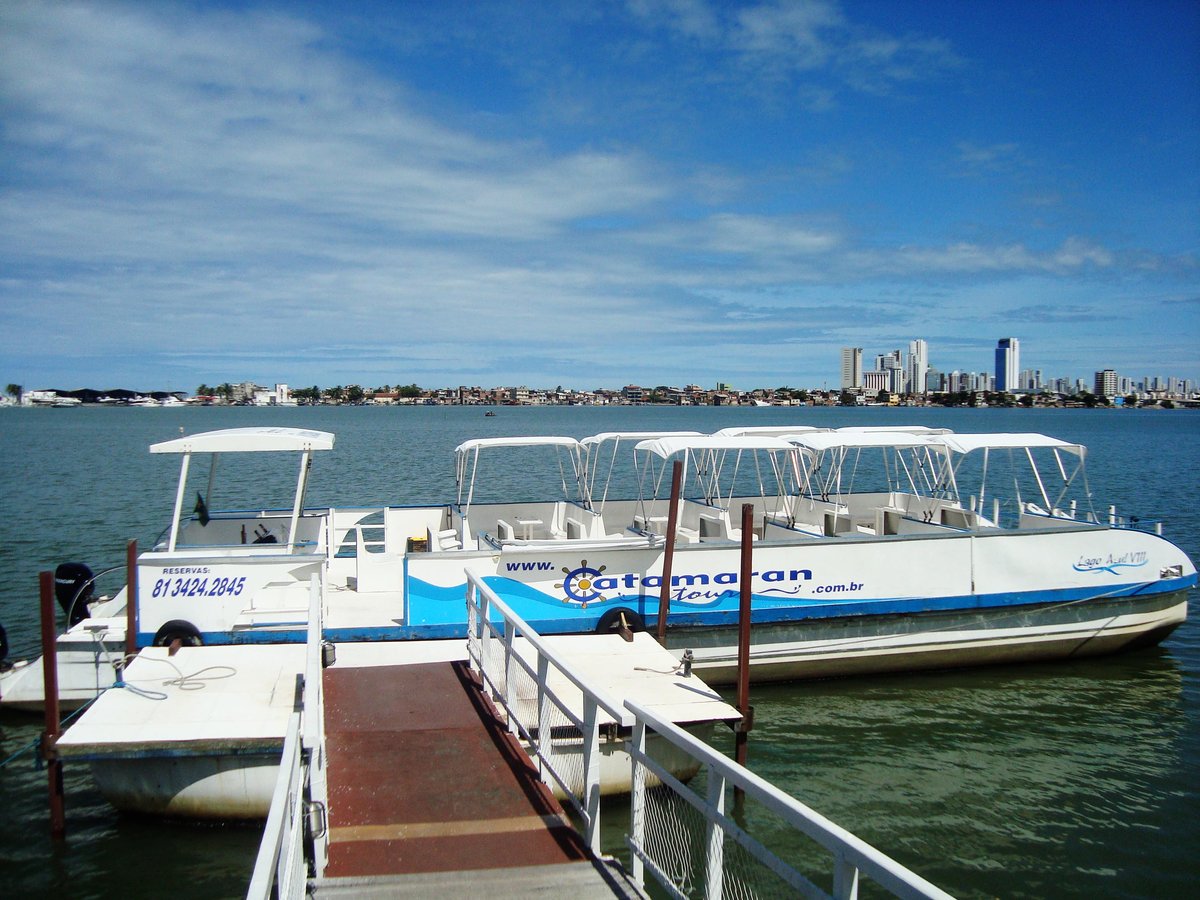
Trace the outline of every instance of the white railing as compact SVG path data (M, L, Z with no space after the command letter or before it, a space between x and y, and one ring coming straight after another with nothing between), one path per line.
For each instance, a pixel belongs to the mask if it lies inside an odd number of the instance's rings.
M484 689L507 715L510 731L523 741L538 764L543 782L557 786L583 821L585 841L595 854L600 854L600 721L603 713L618 725L631 726L634 718L615 700L588 686L572 667L517 615L472 571L467 569L468 648L471 665L480 678ZM516 638L523 638L524 655L517 652Z
M272 801L247 894L248 900L267 900L271 898L299 898L305 895L307 870L303 850L303 772L300 733L301 713L295 712L290 718Z
M672 897L717 900L727 897L791 896L857 898L860 876L868 877L888 892L900 898L950 898L948 894L842 828L674 725L634 702L624 702L635 718L630 753L633 763L630 834L627 839L632 858L631 876L642 887L647 871ZM822 888L761 843L727 813L727 794L736 789L744 792L747 809L752 803L755 815L738 818L771 828L773 833L800 832L820 848L830 864L830 889ZM682 783L646 753L647 728L702 763L705 795Z
M305 897L309 870L305 844L305 821L308 810L314 807L321 815L321 827L314 829L310 854L316 875L321 874L326 853L324 818L326 791L324 756L322 668L323 596L321 579L315 574L310 581L309 622L303 683L302 708L290 717L271 805L247 893L248 900L291 900Z

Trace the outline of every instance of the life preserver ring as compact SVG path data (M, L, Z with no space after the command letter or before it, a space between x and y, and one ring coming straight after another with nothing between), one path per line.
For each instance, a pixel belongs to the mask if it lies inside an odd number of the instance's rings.
M623 623L631 632L644 632L646 629L644 621L638 613L626 607L615 607L607 611L600 617L596 629L597 634L606 634L618 631Z
M200 632L189 622L182 620L170 620L158 629L153 641L153 646L168 647L177 639L184 646L201 646L203 642Z

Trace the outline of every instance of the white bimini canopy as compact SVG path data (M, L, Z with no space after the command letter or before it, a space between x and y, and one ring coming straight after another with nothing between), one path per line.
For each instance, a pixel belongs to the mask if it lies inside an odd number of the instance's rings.
M953 430L947 428L933 427L921 425L892 425L888 426L845 426L834 429L839 432L896 432L918 434L944 434L949 433Z
M487 448L506 447L539 446L563 447L578 448L581 444L576 438L557 436L514 436L473 439L463 442L455 448L455 454L465 454Z
M995 450L1000 449L1025 449L1048 448L1075 454L1082 459L1086 453L1086 448L1082 445L1068 442L1060 439L1037 433L981 433L979 434L951 434L942 436L938 439L955 452L964 454L983 449Z
M656 455L665 459L674 454L682 452L764 450L789 451L795 449L786 441L772 436L731 436L715 434L696 436L673 436L641 441L634 449Z
M605 432L583 438L580 443L587 447L592 447L607 442L615 442L633 440L640 441L664 437L687 436L702 436L700 432L692 431L642 431L640 432Z
M723 428L713 433L717 436L744 436L783 437L794 434L802 434L816 432L828 431L829 429L817 426L799 425L771 425L767 426L739 426Z
M790 439L792 443L816 452L863 448L893 448L928 447L936 449L940 445L945 444L945 435L930 435L923 432L893 431L840 431L834 432L822 432L796 436Z
M189 435L151 445L150 453L186 453L209 452L213 453L287 451L298 452L318 450L331 450L334 445L335 435L329 432L283 427L247 427L218 430Z

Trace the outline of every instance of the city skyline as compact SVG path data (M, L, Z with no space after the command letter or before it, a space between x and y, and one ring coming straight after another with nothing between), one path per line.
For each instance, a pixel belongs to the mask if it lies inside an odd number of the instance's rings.
M897 349L876 354L874 369L865 370L863 361L865 349L861 347L841 347L840 388L874 393L880 391L903 394L954 391L992 391L998 393L1092 391L1092 387L1102 383L1106 386L1103 392L1097 387L1096 392L1110 396L1143 390L1153 392L1187 393L1195 388L1196 380L1175 374L1118 372L1110 366L1103 366L1086 373L1048 373L1039 366L1024 366L1021 361L1021 340L1015 337L1003 337L996 340L992 369L943 369L931 363L928 342L918 337L907 342L907 351ZM928 383L933 376L940 380L938 384ZM944 383L956 379L956 384Z
M920 334L938 371L989 371L998 335L1020 334L1021 354L1049 376L1090 380L1095 371L1200 379L1200 58L1200 7L1184 0L1139 4L1002 0L884 4L829 0L629 0L612 4L448 3L282 4L136 3L102 0L47 4L15 0L0 7L0 154L0 371L23 385L131 384L186 391L225 372L263 382L594 385L645 384L837 385L840 348L854 345L915 355L906 341Z
M870 396L882 391L894 395L978 392L1003 394L1040 393L1070 395L1084 392L1111 397L1132 394L1159 394L1178 397L1193 397L1200 391L1195 380L1175 375L1151 374L1133 375L1106 368L1082 375L1048 375L1039 368L1020 368L1019 339L1009 337L997 341L994 371L969 369L942 371L929 364L928 343L922 339L909 340L907 353L900 349L875 355L876 367L870 371L863 370L863 347L841 347L841 380L824 380L820 385L772 382L741 386L719 381L709 388L691 380L675 383L569 384L555 386L501 381L491 384L420 384L405 381L372 383L353 380L332 384L291 386L293 390L307 392L356 388L367 392L382 391L442 392L466 389L477 391L525 391L570 393L642 391L666 389L677 392L752 394L779 390L835 393L848 390ZM109 392L130 393L128 387L101 389L91 387L31 386L8 382L7 395L25 394L84 393L98 397ZM212 385L202 381L194 390L196 396L231 388L246 393L270 391L254 381L214 381ZM1002 365L1017 377L1016 388L1001 388L999 373ZM161 386L131 393L188 395L192 390L163 390ZM289 391L289 384L275 382L275 391ZM915 390L912 385L926 383L924 391Z

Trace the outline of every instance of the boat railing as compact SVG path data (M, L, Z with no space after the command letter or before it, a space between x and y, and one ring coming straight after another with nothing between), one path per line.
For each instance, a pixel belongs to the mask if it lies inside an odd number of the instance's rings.
M329 552L333 557L345 558L354 557L359 546L364 543L369 547L383 546L385 536L384 507L367 508L330 509L330 528Z
M321 874L327 853L326 801L327 797L323 748L323 692L321 675L323 660L323 600L322 581L315 575L310 579L309 622L301 708L290 715L272 800L247 894L248 900L297 900L306 896L308 876Z
M1077 513L1074 502L1067 509L1056 509L1048 511L1034 504L1024 504L1020 517L1020 528L1043 528L1074 524L1089 526L1107 526L1112 528L1141 531L1161 536L1163 532L1163 520L1154 518L1144 518L1132 515L1118 514L1112 505L1106 513L1088 512L1084 514Z
M474 571L467 569L468 642L469 660L485 691L506 714L510 731L524 743L537 764L543 781L559 790L582 820L585 840L594 852L600 853L600 771L602 718L625 728L632 724L632 716L618 702L590 686L570 662L516 615ZM576 712L582 695L582 714Z
M629 750L633 765L630 832L626 839L632 857L631 875L638 886L644 888L647 872L670 896L703 898L781 896L857 898L861 879L866 877L894 896L905 898L949 898L944 891L659 715L629 699L623 704L635 721ZM796 833L821 850L827 864L816 883L763 843L784 840L794 847ZM686 786L646 752L649 731L700 764L701 773ZM734 810L729 795L740 793L741 810ZM807 860L814 854L802 851Z
M1137 516L1118 514L1110 507L1109 522L1112 527L1147 532L1162 536L1163 534L1164 521L1160 519L1144 518Z

